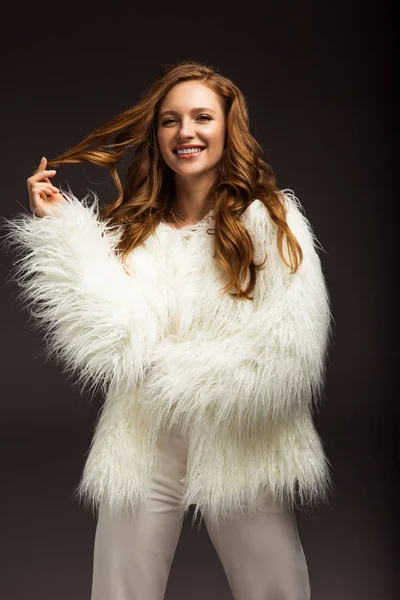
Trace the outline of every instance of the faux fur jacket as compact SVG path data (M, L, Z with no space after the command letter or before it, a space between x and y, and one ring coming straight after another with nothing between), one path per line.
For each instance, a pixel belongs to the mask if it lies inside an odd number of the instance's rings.
M32 315L34 324L45 334L46 357L57 360L83 391L102 391L104 398L81 479L74 493L96 511L105 492L115 513L125 506L134 510L148 498L149 483L155 460L158 435L178 427L189 443L182 511L195 504L196 512L206 509L214 520L244 509L253 510L262 497L299 506L326 499L331 485L330 465L313 421L313 413L322 395L331 327L330 301L317 250L317 240L302 207L292 190L282 190L288 224L303 249L303 263L293 276L280 257L276 243L277 228L264 204L256 198L240 216L253 240L256 263L268 256L265 268L258 272L253 300L237 300L232 296L218 293L226 282L213 256L214 211L197 223L177 230L162 221L151 236L128 255L133 277L126 273L116 249L124 228L99 219L99 200L93 192L80 201L70 192L64 193L65 203L58 204L51 215L41 218L23 212L5 221L7 245L17 251L12 276L20 288L19 299ZM282 248L288 257L285 241Z

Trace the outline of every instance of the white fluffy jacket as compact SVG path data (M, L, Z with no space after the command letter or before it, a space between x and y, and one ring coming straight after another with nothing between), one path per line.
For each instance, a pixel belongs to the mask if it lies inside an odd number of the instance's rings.
M43 219L23 212L6 221L6 242L18 252L12 275L21 289L19 296L45 337L47 354L63 365L63 372L75 377L82 390L102 391L105 395L84 469L76 494L96 511L105 492L115 513L125 506L134 510L147 499L159 434L179 427L189 444L182 511L194 504L197 512L206 509L213 519L243 510L253 510L262 497L299 506L326 498L331 484L330 465L313 422L313 411L322 393L331 326L330 301L316 248L318 243L303 208L291 189L281 191L288 210L287 222L303 249L303 263L293 276L280 257L276 241L277 228L264 204L256 198L241 216L252 239L257 263L267 255L266 267L258 272L253 300L239 300L219 292L226 282L214 258L213 211L197 224L178 230L161 221L154 234L128 255L132 278L125 272L116 250L123 228L99 219L99 200L94 193L80 201L70 192L65 194L65 202ZM285 257L289 258L284 240Z

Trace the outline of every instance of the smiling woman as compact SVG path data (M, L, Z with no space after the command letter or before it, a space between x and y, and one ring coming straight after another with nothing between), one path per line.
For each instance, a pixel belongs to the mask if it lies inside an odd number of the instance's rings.
M92 600L162 600L184 517L191 505L205 520L208 532L219 555L235 598L310 600L308 568L297 531L294 509L327 500L331 486L329 462L312 418L323 388L331 319L329 297L318 253L318 242L302 206L292 190L278 190L272 168L262 160L262 149L250 133L245 99L236 85L213 68L197 62L182 62L164 70L139 102L101 127L49 164L89 161L109 169L120 193L113 204L101 207L96 193L80 200L50 183L56 171L47 169L45 157L27 183L31 214L22 214L6 221L8 246L18 250L13 273L22 300L44 333L49 355L61 362L67 375L76 375L82 390L101 391L104 401L76 495L98 512L94 554ZM136 149L123 188L116 167L128 147Z
M226 108L225 103L221 96L208 86L196 81L184 81L174 86L165 96L160 106L160 117L158 122L157 137L161 154L165 162L174 173L175 195L169 213L176 224L178 218L187 223L196 222L209 212L211 205L204 202L208 192L217 176L219 163L225 146L226 120L225 114Z
M235 84L212 67L191 61L169 66L158 76L140 101L129 109L113 118L87 136L77 145L49 162L49 166L88 161L109 169L119 193L115 202L99 208L101 218L123 227L125 233L120 236L117 250L121 256L125 270L129 273L128 256L152 234L162 220L178 227L197 222L213 208L218 226L215 232L215 259L225 275L224 293L235 293L237 298L251 298L256 280L256 273L262 266L253 261L254 250L252 242L241 224L240 217L256 197L263 202L278 229L277 244L282 259L295 273L302 259L302 249L287 224L284 205L272 167L262 159L263 149L249 132L249 119L245 98ZM116 166L128 148L136 149L123 188ZM172 151L181 144L188 145L199 142L205 148L198 154L177 154ZM285 258L282 247L284 238L288 247L289 261ZM112 135L116 135L113 142L106 143ZM243 286L248 274L248 284Z

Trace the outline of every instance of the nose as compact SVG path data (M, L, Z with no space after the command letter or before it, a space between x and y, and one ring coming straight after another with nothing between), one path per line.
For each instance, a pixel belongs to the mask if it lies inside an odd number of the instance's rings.
M179 130L179 134L180 138L186 139L190 138L189 139L194 137L194 124L192 120L190 119L183 119L182 118L181 123Z

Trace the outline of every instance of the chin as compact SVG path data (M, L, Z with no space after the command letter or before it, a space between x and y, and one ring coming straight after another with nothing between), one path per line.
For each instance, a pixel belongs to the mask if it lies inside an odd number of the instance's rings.
M189 176L199 176L203 174L205 174L211 169L207 168L195 169L190 169L186 168L188 169L174 169L175 172L180 175Z

